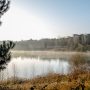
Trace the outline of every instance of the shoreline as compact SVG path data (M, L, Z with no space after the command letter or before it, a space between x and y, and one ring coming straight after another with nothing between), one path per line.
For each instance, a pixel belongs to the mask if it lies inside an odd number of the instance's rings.
M15 57L20 57L18 56L25 57L37 57L51 59L60 59L58 58L63 59L68 59L73 55L78 54L82 54L90 58L90 52L78 52L72 51L74 52L70 51L10 51L12 52L12 56Z

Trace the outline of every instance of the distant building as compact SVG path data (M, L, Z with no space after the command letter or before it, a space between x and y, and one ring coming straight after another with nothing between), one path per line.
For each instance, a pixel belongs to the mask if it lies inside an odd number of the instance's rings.
M86 44L86 39L87 41L86 35L82 34L80 35L81 39L80 43L84 45Z
M86 42L89 46L90 44L90 34L87 34L86 37Z
M90 36L88 35L83 34L77 35L79 34L74 34L73 37L74 44L78 44L79 43L84 45L88 43L90 43L89 40L90 42Z

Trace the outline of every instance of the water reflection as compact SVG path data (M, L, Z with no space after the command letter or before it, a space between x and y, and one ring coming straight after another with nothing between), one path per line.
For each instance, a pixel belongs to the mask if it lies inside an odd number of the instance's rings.
M3 71L3 74L4 78L8 78L16 76L16 77L25 78L29 79L37 76L40 75L42 76L47 74L50 73L54 73L67 74L69 72L69 68L70 66L68 61L67 60L53 59L49 60L45 59L44 60L38 57L39 58L23 58L19 57L17 58L13 58L9 64L8 63L7 69Z

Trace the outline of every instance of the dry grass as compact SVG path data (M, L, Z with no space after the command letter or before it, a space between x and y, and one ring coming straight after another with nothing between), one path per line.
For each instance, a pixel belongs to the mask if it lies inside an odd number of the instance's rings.
M16 82L11 81L5 82L5 81L0 84L1 85L0 87L6 88L8 89L0 89L1 90L83 90L81 89L83 85L85 88L84 90L90 90L90 73L84 73L80 74L82 73L77 74L73 73L74 74L67 75L51 74L48 75L43 77L38 77L31 80L26 80L24 81L20 80L16 80Z

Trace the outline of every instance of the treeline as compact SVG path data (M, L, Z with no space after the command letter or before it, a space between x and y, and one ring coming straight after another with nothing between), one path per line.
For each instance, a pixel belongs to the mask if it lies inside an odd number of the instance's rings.
M90 51L90 34L85 34L87 35L83 34L80 35L74 34L73 37L58 38L58 39L55 38L51 39L47 39L35 40L31 40L33 39L22 41L24 40L20 41L17 41L16 44L15 48L13 49L18 50L56 50L67 51L65 50L72 51Z

